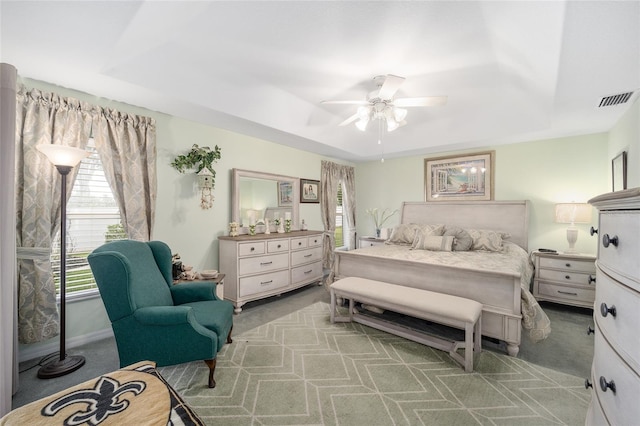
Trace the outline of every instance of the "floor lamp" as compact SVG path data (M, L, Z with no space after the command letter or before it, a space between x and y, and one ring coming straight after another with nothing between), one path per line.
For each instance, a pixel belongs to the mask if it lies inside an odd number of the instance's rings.
M38 370L37 376L42 379L49 379L65 375L78 369L85 364L85 358L81 356L67 356L65 347L66 309L66 215L66 187L68 173L89 153L82 149L58 145L46 144L37 146L38 150L42 152L57 169L61 176L61 206L60 251L60 345L59 358L44 365Z

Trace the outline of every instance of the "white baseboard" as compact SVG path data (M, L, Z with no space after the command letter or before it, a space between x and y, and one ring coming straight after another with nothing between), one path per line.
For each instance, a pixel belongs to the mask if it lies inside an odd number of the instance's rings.
M19 351L19 357L18 362L22 362L43 357L49 354L59 351L60 347L59 343L59 339L51 339L54 341L43 345L38 345L34 347L21 348ZM107 329L100 330L87 334L67 339L65 343L66 348L68 349L76 347L111 337L113 337L113 330L109 328Z

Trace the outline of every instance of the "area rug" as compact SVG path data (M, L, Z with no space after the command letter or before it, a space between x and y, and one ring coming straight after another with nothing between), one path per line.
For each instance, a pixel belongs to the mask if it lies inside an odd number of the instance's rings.
M443 352L355 323L330 324L328 304L320 302L235 337L233 343L225 346L218 356L215 390L207 388L207 368L204 362L195 362L159 369L165 378L208 425L368 425L584 425L591 393L584 388L584 379L534 365L513 357L485 350L475 358L475 371L467 374Z

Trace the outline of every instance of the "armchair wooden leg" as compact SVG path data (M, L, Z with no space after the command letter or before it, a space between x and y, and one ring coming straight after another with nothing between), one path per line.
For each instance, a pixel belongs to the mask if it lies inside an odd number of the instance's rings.
M216 364L216 359L211 359L209 360L205 360L205 362L209 368L209 372L208 385L209 388L215 388L216 384L214 377L214 375Z
M231 336L231 334L233 329L233 325L232 325L229 331L226 342L227 343L229 344L233 342Z

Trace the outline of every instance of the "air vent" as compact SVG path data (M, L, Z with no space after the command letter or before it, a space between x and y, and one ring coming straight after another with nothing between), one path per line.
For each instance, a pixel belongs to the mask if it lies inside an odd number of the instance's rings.
M626 103L630 99L634 92L629 92L625 93L603 97L599 103L599 107L613 106Z

